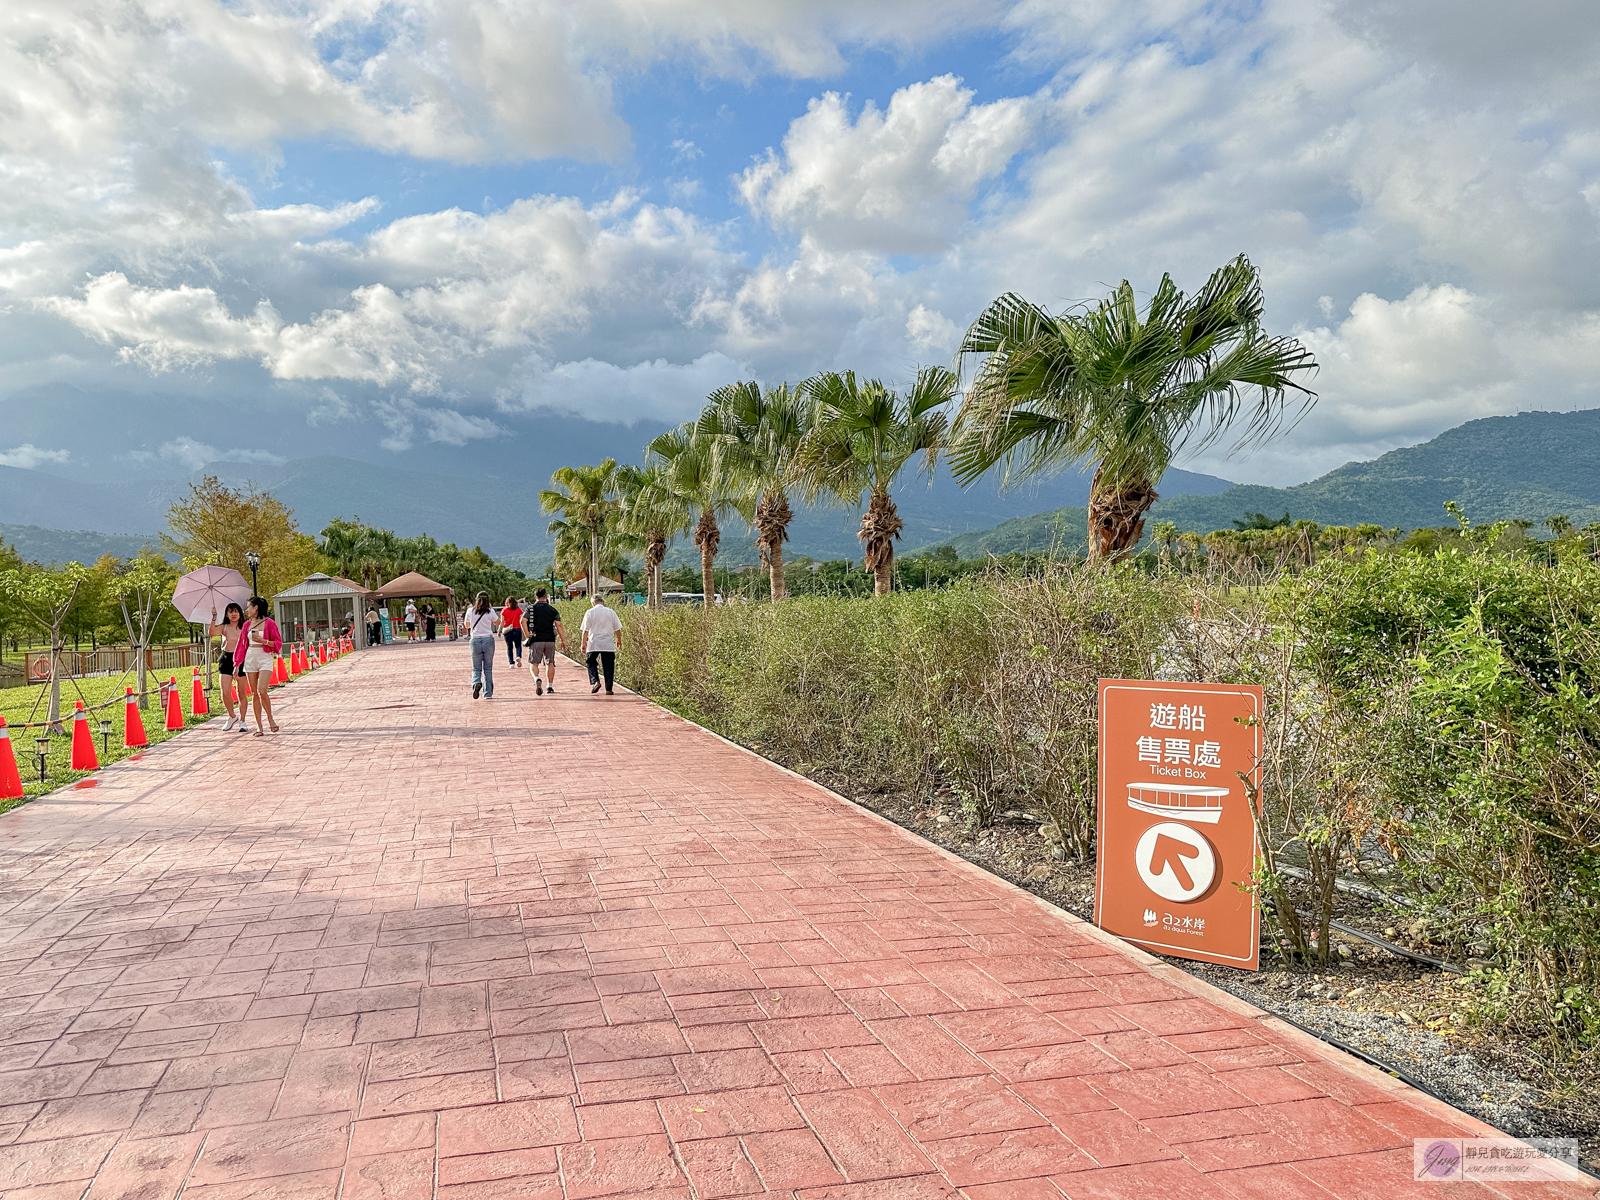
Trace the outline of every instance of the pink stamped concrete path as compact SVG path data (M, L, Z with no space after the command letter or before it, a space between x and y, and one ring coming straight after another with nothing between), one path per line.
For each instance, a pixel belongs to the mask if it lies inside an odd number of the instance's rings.
M208 726L0 818L0 1187L6 1197L183 1199L726 1197L756 1194L825 1198L1324 1198L1495 1195L1481 1186L1412 1183L1412 1137L1490 1133L1483 1125L1126 946L829 794L628 694L594 697L564 662L559 695L536 699L528 675L504 671L494 702L469 700L465 648L440 644L357 653L281 691L282 734L261 740ZM1593 1195L1587 1183L1508 1186L1511 1196Z

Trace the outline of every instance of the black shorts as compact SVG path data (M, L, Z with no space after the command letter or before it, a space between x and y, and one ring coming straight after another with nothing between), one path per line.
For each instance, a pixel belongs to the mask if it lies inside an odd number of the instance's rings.
M412 621L405 621L405 627L408 632L414 632L416 629L416 622Z
M222 675L226 676L234 674L234 657L232 652L223 651L221 654L219 662L219 671Z

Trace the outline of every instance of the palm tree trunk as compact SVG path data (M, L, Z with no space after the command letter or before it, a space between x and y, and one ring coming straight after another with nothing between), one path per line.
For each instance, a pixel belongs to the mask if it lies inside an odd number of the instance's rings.
M1113 482L1102 479L1102 470L1097 470L1092 486L1088 509L1089 561L1116 561L1130 553L1143 536L1144 516L1159 497L1151 483L1143 478Z
M587 575L587 598L591 603L593 597L599 593L599 545L598 530L591 527L589 564Z
M874 591L877 596L892 592L894 553L894 540L900 537L903 523L887 490L875 488L871 493L867 510L863 515L858 538L863 543L865 568L873 572L875 580Z
M649 608L658 609L662 608L661 567L666 550L666 539L659 531L652 531L648 536L646 555L648 602Z
M693 543L700 548L702 557L703 603L708 608L715 604L714 561L720 542L720 533L712 507L704 507L693 536Z
M758 531L757 545L763 562L769 571L772 600L777 601L786 597L782 558L783 542L788 539L787 527L794 517L783 487L775 487L764 493L758 503L754 516L754 523Z

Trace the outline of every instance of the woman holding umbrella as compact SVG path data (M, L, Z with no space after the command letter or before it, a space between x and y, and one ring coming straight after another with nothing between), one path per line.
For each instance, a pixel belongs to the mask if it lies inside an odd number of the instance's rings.
M245 705L240 697L236 716L234 677L236 673L242 675L242 654L240 644L244 631L244 618L242 606L236 602L229 602L226 606L221 625L217 624L215 607L211 611L211 622L207 632L208 636L221 636L222 646L219 664L219 685L229 717L223 731L232 730L237 724L242 731L245 724ZM240 661L235 663L236 653Z

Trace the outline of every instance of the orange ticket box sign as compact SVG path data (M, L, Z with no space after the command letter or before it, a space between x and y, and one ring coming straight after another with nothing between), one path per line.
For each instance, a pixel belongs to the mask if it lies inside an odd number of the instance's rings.
M1263 697L1260 687L1131 680L1099 681L1099 787L1095 916L1097 926L1153 952L1255 970L1259 963L1259 913L1249 885L1258 854L1255 822L1239 772L1256 782Z

